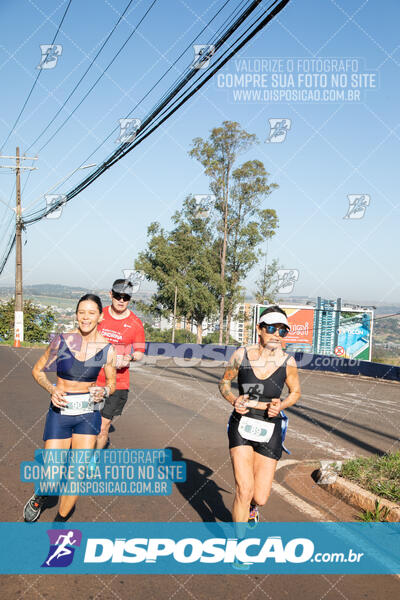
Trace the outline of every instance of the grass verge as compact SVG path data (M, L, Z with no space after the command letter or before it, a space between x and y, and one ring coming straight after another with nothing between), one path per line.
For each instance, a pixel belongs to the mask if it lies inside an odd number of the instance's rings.
M343 463L341 471L342 476L356 483L365 489L379 496L400 504L400 451L381 456L363 457L349 460Z

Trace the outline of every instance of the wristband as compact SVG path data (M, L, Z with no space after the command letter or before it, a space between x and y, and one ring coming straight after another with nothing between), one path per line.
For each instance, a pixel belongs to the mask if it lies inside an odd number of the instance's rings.
M104 393L104 398L108 398L110 395L110 390L109 386L105 386L103 387Z

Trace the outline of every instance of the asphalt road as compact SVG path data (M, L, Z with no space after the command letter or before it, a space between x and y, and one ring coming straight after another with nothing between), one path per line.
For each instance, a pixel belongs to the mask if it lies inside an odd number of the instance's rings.
M229 521L234 489L226 436L226 424L231 408L220 396L216 384L222 373L222 367L215 368L212 363L186 368L164 359L155 364L153 360L135 366L128 403L122 417L115 419L110 448L172 448L174 460L185 460L187 465L187 482L175 486L171 497L84 497L79 499L72 521ZM301 375L302 397L299 403L288 411L290 422L286 443L292 454L282 456L270 500L261 511L262 520L269 521L355 521L356 511L315 485L311 475L317 461L386 452L399 448L400 409L398 384L337 375L303 371ZM62 600L78 595L82 598L124 599L203 600L229 598L278 600L297 598L302 594L309 600L358 599L391 600L400 594L400 579L396 576L311 576L251 575L242 573L238 576L164 575L99 576L79 575L2 576L3 595L8 598L55 598ZM31 460L35 449L41 448L44 422L49 402L48 395L33 381L30 370L40 354L40 350L0 347L1 418L0 429L1 503L4 521L21 521L23 505L32 492L31 485L19 481L19 465L22 460ZM56 513L55 506L42 513L41 521L52 521Z

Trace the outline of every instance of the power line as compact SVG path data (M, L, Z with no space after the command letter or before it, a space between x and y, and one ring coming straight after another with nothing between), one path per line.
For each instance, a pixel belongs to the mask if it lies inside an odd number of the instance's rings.
M251 36L250 34L244 43L243 43L224 60L218 68L214 69L208 77L202 74L198 78L198 82L203 78L204 82L198 85L196 89L191 93L181 103L145 135L144 132L154 119L185 86L189 81L199 73L199 70L192 67L187 75L183 77L177 85L167 96L162 102L157 104L150 114L143 122L136 140L132 143L124 143L105 160L96 170L64 197L63 205L70 200L98 178L103 173L122 157L129 152L159 126L198 90L220 67L254 35L259 31L260 25ZM262 0L255 0L249 5L215 43L215 52L222 46L258 6ZM28 215L24 220L25 224L30 224L39 220L57 208L59 203L55 203L52 207L43 211L38 217ZM279 2L278 6L280 11L290 0L275 0L266 10L266 12ZM275 11L272 11L270 18L276 15ZM264 24L265 24L271 19L267 19Z
M93 90L116 59L122 51L123 49L144 20L154 5L158 0L154 0L150 6L145 13L141 19L138 24L125 41L118 51L111 60L94 83L89 89L80 101L64 121L60 125L56 130L40 148L38 152L41 152L54 138L69 120ZM60 109L62 109L65 104Z
M161 104L154 110L150 114L141 125L139 133L133 142L121 144L117 150L92 173L68 193L64 196L63 200L44 210L37 217L28 215L24 220L24 224L31 224L38 221L68 202L92 183L114 164L122 158L146 138L166 120L195 93L239 50L287 5L290 0L274 0L264 12L239 38L243 37L256 22L262 20L247 36L241 43L228 54L217 66L207 75L200 75L197 80L195 89L188 94L165 116L151 129L144 134L145 129L150 126L155 118L184 87L192 78L198 74L198 70L194 68L183 79ZM220 48L258 6L261 0L254 0L247 9L243 11L233 24L215 43L215 52ZM268 13L271 8L274 9ZM230 48L236 43L235 41Z
M226 0L222 6L195 37L186 47L165 72L157 81L136 104L131 111L127 114L125 118L128 118L136 109L150 94L155 88L159 84L188 50L193 48L194 43L210 25L230 1L231 0ZM112 137L119 128L117 125L109 134L95 149L91 154L87 156L80 166L88 162L93 155L107 142L110 137ZM186 72L191 70L190 64L175 81L164 94L161 99L155 106L159 106L160 102L164 99ZM229 18L228 24L230 24L238 11L239 7L236 7L231 13L228 18ZM41 215L44 209L40 209L33 212L28 213L27 218L30 218L36 215ZM243 0L239 3L243 5ZM63 183L69 179L69 176ZM221 28L219 26L218 32Z
M136 109L149 95L165 77L182 57L186 53L189 48L193 48L193 45L199 37L208 27L230 0L226 0L226 1L221 8L210 20L207 24L188 45L185 49L150 89L137 103L129 113L124 118L128 118ZM118 126L117 125L95 149L91 154L86 157L80 166L86 163L118 130ZM179 79L178 77L170 87L163 97L173 88L173 86ZM38 214L44 209L40 209L40 210L30 214ZM237 11L237 7L230 16L231 17ZM185 72L189 70L190 66L185 71ZM233 21L231 18L229 22ZM64 182L68 180L68 178Z
M108 35L95 56L78 82L68 96L62 105L47 125L36 138L32 143L27 150L27 152L29 151L49 128L54 121L63 109L66 104L75 92L91 68L102 51L117 27L129 8L133 1L134 0L130 0L128 4L123 12L118 19L113 28Z
M235 54L288 4L289 0L275 0L231 45L216 62L213 69L209 71L202 69L195 68L192 63L189 73L182 78L171 92L158 103L142 124L134 141L127 143L122 143L98 168L63 197L63 201L29 215L24 220L24 225L28 225L38 221L69 201L92 183L114 164L150 135L192 96ZM259 5L262 0L254 0L249 5L215 43L215 53L233 34L245 21L248 17ZM176 99L177 94L182 91L188 82L200 72L196 80L190 87L196 86L190 91L186 90ZM162 119L158 122L154 126L155 119ZM238 43L248 32L248 34L238 45ZM2 263L0 270L0 274L4 267ZM206 60L211 57L206 56Z
M16 233L14 232L11 236L9 240L8 247L0 264L0 274L2 273L5 267L9 257L15 245L16 239Z
M223 56L233 47L237 40L224 52L222 56L218 59L217 64L207 75L201 76L193 83L191 87L196 86L191 92L187 94L187 90L173 102L179 103L151 129L142 135L142 129L134 142L125 145L129 147L125 149L121 146L107 162L102 164L107 165L105 170L109 168L128 153L146 138L175 112L209 80L235 54L257 33L290 1L288 0L280 0L280 4L279 10L276 10L269 14L235 49L222 61ZM219 40L215 45L220 47L231 34L224 33L224 41ZM260 20L266 11L279 1L275 0L268 8L253 24ZM164 108L169 109L172 107L166 107L167 101L165 101L157 112L159 112ZM253 26L251 26L237 39L240 39ZM178 85L178 91L182 90L183 85ZM153 116L151 114L147 121Z
M0 149L0 154L14 130L30 98L40 76L43 69L39 69L39 71L28 95L12 128L2 145ZM73 0L69 0L68 4L66 8L63 16L55 34L51 45L54 45L55 41L63 23L72 1Z

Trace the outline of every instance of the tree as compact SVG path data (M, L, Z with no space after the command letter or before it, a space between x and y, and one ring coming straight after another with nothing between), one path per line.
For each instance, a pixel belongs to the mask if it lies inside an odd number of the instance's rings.
M210 217L205 218L198 216L196 200L189 196L185 201L182 210L175 213L173 220L175 227L171 232L165 232L158 223L152 223L148 229L149 240L147 249L140 253L135 263L135 268L143 271L147 279L157 283L157 291L151 300L150 309L155 313L169 315L174 308L175 288L177 286L177 316L185 316L187 320L194 319L197 325L197 342L202 343L202 321L216 312L219 287L218 264L210 224Z
M229 195L232 170L236 159L239 154L245 151L256 142L256 136L243 131L238 122L224 121L221 126L212 129L209 139L195 138L193 142L193 146L189 153L190 156L196 158L203 165L205 172L211 179L210 187L216 198L215 206L221 215L221 221L218 227L221 236L220 253L220 285L221 289L219 323L219 343L222 343L226 287L225 286L225 272L228 236Z
M252 160L244 163L232 173L233 184L231 189L230 208L228 218L227 268L228 278L226 344L229 337L230 327L233 311L240 293L240 283L257 262L261 254L259 250L260 245L274 235L277 227L278 220L275 209L262 209L261 204L265 197L278 187L276 184L267 184L268 175L262 162L258 160Z
M254 294L257 303L262 304L272 304L277 302L277 296L279 289L279 284L277 272L280 267L276 258L268 266L265 262L263 269L259 272L259 278L256 282L257 288Z
M30 300L25 300L23 308L24 316L24 341L31 342L47 342L55 320L55 317L49 306L44 310ZM8 302L0 303L0 338L4 340L14 339L14 323L15 299L11 298Z
M209 139L195 138L189 155L200 161L211 180L210 188L215 196L215 207L220 217L216 224L216 233L219 252L219 269L221 284L219 319L219 344L223 341L223 321L226 316L226 339L228 339L232 314L239 292L239 285L257 261L259 253L258 249L261 243L273 235L277 226L277 216L275 211L270 209L261 210L261 203L266 196L279 186L267 183L268 175L261 161L255 160L246 162L234 170L234 163L239 154L247 150L257 141L256 136L241 129L239 123L226 121L221 126L212 130Z

